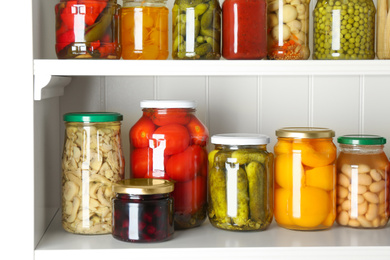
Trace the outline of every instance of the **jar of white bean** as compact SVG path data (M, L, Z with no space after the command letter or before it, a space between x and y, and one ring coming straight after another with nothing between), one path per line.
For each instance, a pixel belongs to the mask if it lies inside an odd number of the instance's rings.
M360 228L377 228L384 227L388 221L390 212L389 205L389 188L390 184L389 171L389 161L383 149L386 142L386 138L376 135L345 135L338 138L340 153L337 162L337 216L336 220L339 225Z

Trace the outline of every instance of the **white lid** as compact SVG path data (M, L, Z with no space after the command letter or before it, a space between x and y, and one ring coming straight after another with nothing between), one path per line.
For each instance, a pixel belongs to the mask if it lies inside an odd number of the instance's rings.
M142 100L140 103L140 107L143 108L196 108L196 103L195 101L187 100Z
M258 145L269 144L270 140L269 136L261 134L239 133L227 133L225 134L221 134L213 135L211 138L211 143L215 144L228 145Z

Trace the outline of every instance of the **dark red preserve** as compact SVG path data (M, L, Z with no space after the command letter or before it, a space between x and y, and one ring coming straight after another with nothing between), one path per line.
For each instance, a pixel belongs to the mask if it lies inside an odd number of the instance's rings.
M128 179L119 182L112 187L115 194L113 201L113 214L112 233L113 237L121 241L142 243L147 242L158 242L167 240L171 238L174 232L173 211L173 200L170 194L174 188L173 183L169 181L160 179Z

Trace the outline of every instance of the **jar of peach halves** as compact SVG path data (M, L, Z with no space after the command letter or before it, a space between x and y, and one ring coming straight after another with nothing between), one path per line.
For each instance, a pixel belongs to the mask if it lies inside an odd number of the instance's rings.
M333 142L334 131L326 128L310 127L290 127L288 128L282 128L276 131L276 135L279 139L274 148L275 157L274 200L274 213L275 219L278 225L287 229L302 230L320 230L329 228L333 225L336 215L335 201L336 197L335 182L337 149Z

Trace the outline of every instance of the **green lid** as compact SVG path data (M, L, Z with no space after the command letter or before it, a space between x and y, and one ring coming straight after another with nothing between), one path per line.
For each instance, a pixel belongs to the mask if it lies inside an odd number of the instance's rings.
M338 137L338 143L342 144L355 145L382 145L386 143L386 139L383 137L376 135L355 134L354 134L350 134L352 135L346 135Z
M121 114L113 112L84 112L82 113L70 113L64 114L63 119L64 121L69 122L88 122L86 123L93 122L108 122L121 121L123 120L123 116Z

